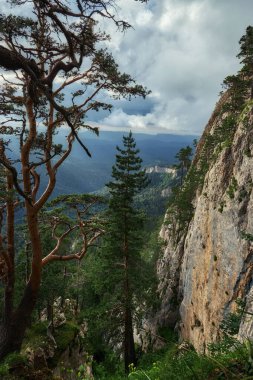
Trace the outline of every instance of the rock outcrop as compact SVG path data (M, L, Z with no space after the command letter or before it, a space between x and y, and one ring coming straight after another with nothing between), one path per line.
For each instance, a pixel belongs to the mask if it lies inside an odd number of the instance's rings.
M175 243L175 228L171 225L169 209L161 233L166 245L163 257L158 261L159 290L162 301L162 307L157 316L159 324L165 326L173 326L177 323L181 338L192 343L198 351L205 352L208 344L217 340L220 335L220 323L228 313L234 310L236 300L240 298L247 299L247 309L253 311L253 295L253 246L251 240L253 233L253 144L253 119L251 107L238 114L232 127L221 137L221 132L228 121L229 114L223 111L229 95L226 93L218 104L207 126L199 145L193 165L198 168L201 160L206 160L208 167L203 174L203 183L195 188L191 203L194 207L193 215L187 226ZM239 335L253 338L253 315L242 320ZM215 144L209 148L208 154L204 149L208 139L215 140Z
M63 303L60 297L57 298L52 306L52 314L54 318L53 324L47 320L47 309L43 310L41 314L41 320L37 323L32 325L25 337L20 354L11 355L6 360L6 377L2 377L10 380L9 374L13 380L17 379L44 380L59 379L70 380L78 378L93 379L92 368L93 357L86 352L84 341L87 331L87 324L84 320L82 324L76 320L76 312L75 301L66 298Z
M175 177L177 173L177 169L168 167L164 167L156 165L155 166L149 167L145 169L145 170L147 174L156 173L164 173L171 174L173 178L174 177Z

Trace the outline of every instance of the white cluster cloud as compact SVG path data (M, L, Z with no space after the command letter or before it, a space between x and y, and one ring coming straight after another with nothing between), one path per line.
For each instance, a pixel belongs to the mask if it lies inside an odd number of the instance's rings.
M236 55L239 49L238 41L244 33L246 28L252 21L253 5L252 0L155 0L151 0L145 5L135 1L119 0L119 17L129 20L134 27L126 33L121 34L110 27L109 31L113 35L109 46L120 65L121 70L129 73L140 83L148 87L152 92L147 101L147 107L143 106L143 101L136 99L130 105L125 102L115 102L115 108L110 115L101 115L97 120L98 124L107 129L121 128L153 133L166 132L184 134L198 134L202 131L218 98L218 94L221 89L220 85L226 76L236 72L240 66Z
M150 133L164 133L168 132L168 128L171 133L189 133L186 128L185 131L182 127L181 130L178 130L178 117L175 115L170 115L170 113L166 106L163 102L158 102L150 111L144 114L140 114L136 113L130 114L124 112L122 108L117 108L108 116L104 117L102 123L101 128L106 127L105 129L109 130L112 128L116 130L120 127L121 129L125 130L130 129L137 132Z

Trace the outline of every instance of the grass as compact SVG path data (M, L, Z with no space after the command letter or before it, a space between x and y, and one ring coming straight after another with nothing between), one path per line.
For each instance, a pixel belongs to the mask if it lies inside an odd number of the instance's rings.
M234 340L225 340L210 346L212 354L208 356L199 354L188 344L177 345L177 337L174 332L169 329L160 329L159 334L164 340L166 344L163 349L156 352L149 352L141 355L139 359L137 368L131 367L129 375L125 375L123 369L123 363L112 352L108 352L105 362L98 364L94 363L93 367L95 376L95 380L121 380L125 379L136 380L216 380L214 379L225 380L253 380L253 373L252 344L248 341L242 344ZM76 336L78 332L78 326L72 322L68 322L55 330L55 339L57 343L57 347L55 355L49 364L51 368L56 366L62 353L70 346L74 344ZM29 343L29 347L34 348L39 347L46 342L45 334L46 332L46 323L40 323L33 326L27 333L26 340L24 346ZM4 362L0 365L0 378L7 379L8 369L25 363L23 355L14 353L8 356Z
M213 346L213 355L199 355L191 346L186 344L181 346L175 343L175 335L168 330L162 332L169 340L164 348L157 352L152 352L144 354L140 359L137 368L131 367L128 377L121 370L114 374L109 373L103 365L99 364L99 371L95 371L95 380L121 380L125 379L136 380L215 380L213 379L226 380L253 380L253 370L251 354L251 348L245 344L238 343L233 346L229 346L224 352L220 353L220 346L222 343L217 344L217 352Z

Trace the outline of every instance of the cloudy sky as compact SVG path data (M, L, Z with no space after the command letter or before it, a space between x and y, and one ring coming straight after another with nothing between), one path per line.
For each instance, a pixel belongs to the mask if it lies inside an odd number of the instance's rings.
M109 114L98 114L95 119L102 129L117 130L127 130L131 128L134 132L157 133L198 134L202 132L218 98L222 81L227 75L235 73L239 68L239 62L236 56L239 50L238 42L248 25L253 24L253 0L151 0L146 4L142 4L133 0L119 0L119 15L130 22L134 28L122 34L111 29L112 37L110 47L122 70L130 74L140 83L148 87L153 92L145 101L138 99L129 102L123 101L114 103L114 110Z

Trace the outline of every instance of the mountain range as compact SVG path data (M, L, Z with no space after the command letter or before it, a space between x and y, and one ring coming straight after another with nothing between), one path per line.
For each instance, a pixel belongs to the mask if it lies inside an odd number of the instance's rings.
M99 136L86 132L80 134L81 140L85 143L92 155L91 159L87 156L80 145L76 142L74 145L73 150L70 156L59 170L57 184L55 191L55 195L62 193L77 193L97 191L105 185L110 179L112 166L115 160L116 146L121 146L123 132L101 132ZM156 165L169 166L175 163L175 155L181 148L187 145L191 145L193 141L197 136L188 135L180 136L182 135L162 134L153 135L143 134L133 134L136 140L137 146L140 151L140 155L143 160L143 166L147 167ZM62 143L64 147L65 137L63 134L57 136L57 143Z

